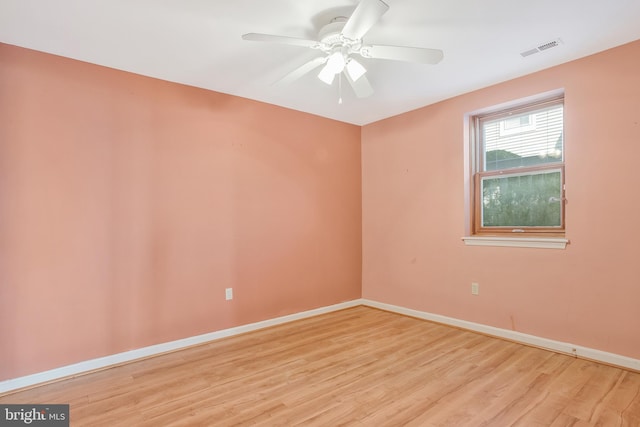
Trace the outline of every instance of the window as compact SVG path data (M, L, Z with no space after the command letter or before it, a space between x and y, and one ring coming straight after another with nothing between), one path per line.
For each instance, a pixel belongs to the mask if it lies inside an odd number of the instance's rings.
M473 230L475 235L508 235L563 236L565 228L564 217L564 200L563 98L555 98L545 101L472 117L474 145L476 155L473 186Z

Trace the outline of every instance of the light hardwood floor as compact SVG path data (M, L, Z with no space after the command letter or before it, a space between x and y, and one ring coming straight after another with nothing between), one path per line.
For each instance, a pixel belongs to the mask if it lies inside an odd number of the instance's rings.
M79 377L0 397L0 403L70 403L71 426L340 426L576 426L640 426L640 374L367 307L356 307L222 340Z

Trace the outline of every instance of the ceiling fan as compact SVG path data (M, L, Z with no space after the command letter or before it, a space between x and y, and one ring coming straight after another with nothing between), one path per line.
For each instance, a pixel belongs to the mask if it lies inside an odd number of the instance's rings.
M393 60L429 64L436 64L444 58L442 50L405 46L371 45L363 43L363 37L388 10L389 6L381 0L361 0L350 17L337 17L319 30L318 41L300 38L256 33L249 33L242 36L243 40L289 44L319 50L322 54L285 75L278 83L290 83L319 67L323 66L318 75L318 79L331 86L337 75L340 87L342 75L346 78L358 98L363 98L371 95L374 91L365 75L367 69L353 57L357 55L363 58Z

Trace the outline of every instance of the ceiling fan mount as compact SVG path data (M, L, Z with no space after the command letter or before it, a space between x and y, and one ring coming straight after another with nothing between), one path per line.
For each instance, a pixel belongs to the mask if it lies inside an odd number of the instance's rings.
M318 37L321 44L330 45L341 42L341 36L342 30L347 22L348 18L343 16L339 16L334 18L327 24L320 29L318 33Z
M374 92L365 74L368 70L353 57L358 55L364 58L400 61L428 64L436 64L442 60L443 54L442 50L415 47L383 45L369 45L364 43L363 38L366 34L388 9L388 5L381 0L361 0L350 17L338 16L319 30L317 41L293 37L254 33L249 33L242 36L243 40L269 42L301 46L321 51L322 55L315 58L292 71L278 82L283 83L290 83L319 67L323 66L317 77L331 86L336 76L345 76L357 97L361 98L369 96Z

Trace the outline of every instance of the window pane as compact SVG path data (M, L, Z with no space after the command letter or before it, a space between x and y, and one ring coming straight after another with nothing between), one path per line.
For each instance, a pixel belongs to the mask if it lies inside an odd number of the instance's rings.
M495 118L488 118L480 120L482 144L484 157L484 170L487 171L532 166L563 161L563 104L556 104L537 110Z
M482 203L482 227L560 227L562 223L562 182L561 171L557 169L548 171L514 175L516 174L485 177L481 179Z

